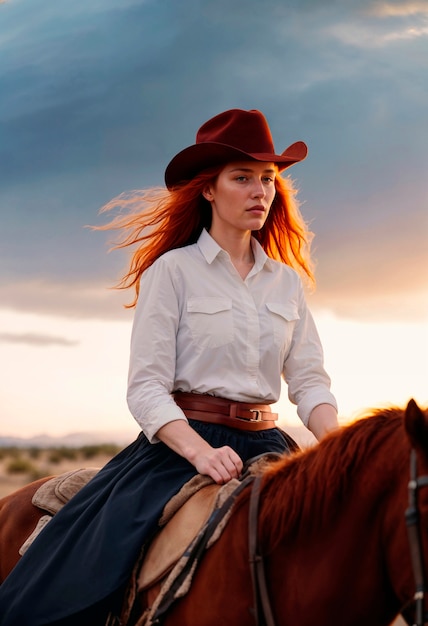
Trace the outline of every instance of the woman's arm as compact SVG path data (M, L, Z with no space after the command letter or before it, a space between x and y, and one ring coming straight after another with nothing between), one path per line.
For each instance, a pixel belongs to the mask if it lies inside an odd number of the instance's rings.
M310 414L308 425L309 430L313 433L317 440L321 440L326 435L330 432L339 428L336 408L329 404L320 404L313 409Z
M160 258L142 274L140 285L140 294L135 311L131 339L127 397L129 409L150 442L156 442L156 432L166 423L180 419L186 423L186 418L182 411L175 403L171 395L174 389L174 377L176 365L176 339L180 315L178 297L175 287L175 278L165 259Z
M336 400L330 389L330 379L324 367L324 358L322 346L314 320L307 306L302 286L299 280L297 287L298 292L295 299L297 304L295 325L289 351L285 358L283 374L288 386L288 393L290 401L297 405L297 412L302 421L314 434L319 439L330 430L338 427L337 418L337 405Z
M188 460L196 469L200 473L210 476L216 483L221 484L226 483L233 478L238 478L242 470L243 465L242 461L236 452L228 446L224 446L219 448L214 448L207 442L186 422L182 420L177 420L168 423L161 427L156 433L156 437L177 453Z

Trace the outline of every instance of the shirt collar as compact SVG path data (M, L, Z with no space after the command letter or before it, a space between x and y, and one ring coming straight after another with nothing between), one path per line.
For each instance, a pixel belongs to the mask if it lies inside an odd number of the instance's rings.
M253 267L254 272L259 271L264 268L270 271L273 271L274 261L268 256L259 242L258 242L253 236L251 240L252 244L252 248L255 260L254 269Z
M222 251L222 249L213 238L209 235L208 231L204 228L201 233L197 242L197 244L200 250L208 264L211 264L214 260Z
M200 250L208 264L211 264L218 255L225 252L210 235L204 227L197 242L197 244ZM253 236L251 240L255 261L254 267L251 273L255 273L261 270L265 266L269 271L273 271L273 260L268 257L261 245Z

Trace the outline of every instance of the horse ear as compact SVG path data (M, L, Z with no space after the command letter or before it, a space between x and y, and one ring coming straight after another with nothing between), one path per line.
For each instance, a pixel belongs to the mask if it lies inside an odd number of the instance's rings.
M424 413L413 399L411 399L408 404L405 411L405 427L413 447L417 448L421 448L427 452L428 452L428 416Z

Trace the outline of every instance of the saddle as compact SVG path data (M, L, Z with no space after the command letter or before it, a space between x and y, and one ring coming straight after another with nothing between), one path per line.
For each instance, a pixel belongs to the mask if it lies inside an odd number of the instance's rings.
M151 542L145 554L138 576L138 590L145 590L164 578L178 560L208 519L214 506L220 487L212 482L204 476L197 475L166 505L163 515L159 523L161 529Z

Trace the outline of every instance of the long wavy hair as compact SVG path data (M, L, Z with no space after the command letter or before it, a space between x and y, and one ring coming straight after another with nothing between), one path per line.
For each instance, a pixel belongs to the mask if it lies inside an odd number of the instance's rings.
M113 199L101 208L101 213L118 210L118 214L107 224L95 227L95 230L115 230L121 233L119 240L113 243L113 249L136 247L132 254L129 268L116 287L120 289L135 288L135 298L127 307L134 308L139 296L139 287L141 274L158 258L167 251L195 243L204 228L209 230L211 223L211 205L202 195L204 188L215 181L225 164L202 171L189 181L170 190L160 187L156 187L124 193ZM268 256L294 268L313 285L315 284L310 253L310 246L313 235L309 230L301 214L296 196L297 192L290 178L283 178L277 174L275 181L276 193L267 220L261 229L253 232L253 236L258 240Z

